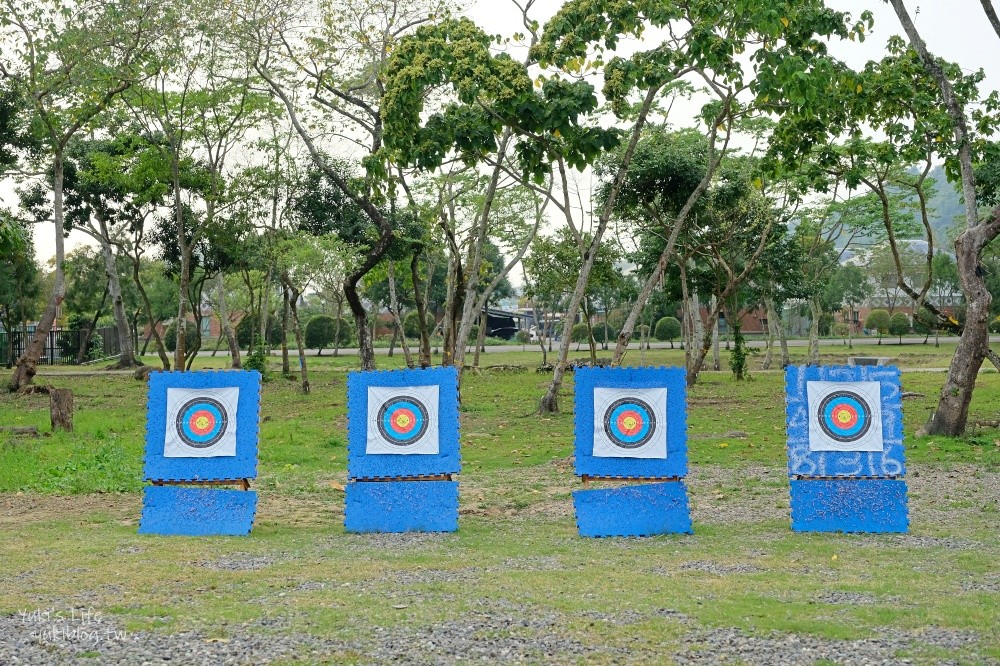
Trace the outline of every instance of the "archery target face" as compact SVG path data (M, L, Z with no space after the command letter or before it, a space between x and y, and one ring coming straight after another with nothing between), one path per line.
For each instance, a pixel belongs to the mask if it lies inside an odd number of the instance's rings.
M236 456L236 430L239 387L197 389L167 388L167 414L163 457L177 457L198 458Z
M809 415L809 450L814 451L883 451L881 408L881 386L879 382L839 382L811 381L806 384Z
M368 425L366 454L414 455L434 455L439 453L438 409L439 388L436 384L406 387L368 387Z
M593 456L598 457L613 457L663 459L667 458L666 439L667 388L631 389L594 388L594 441Z

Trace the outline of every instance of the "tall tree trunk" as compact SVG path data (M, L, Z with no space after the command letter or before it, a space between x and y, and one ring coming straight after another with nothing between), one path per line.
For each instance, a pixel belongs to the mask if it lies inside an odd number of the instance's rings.
M102 298L94 316L85 329L82 330L77 353L76 364L81 364L87 359L90 341L95 330L98 322L103 312L109 291L108 285L106 285Z
M221 333L226 338L229 348L231 356L231 367L235 369L241 369L242 365L241 362L240 351L236 337L230 324L228 310L226 304L224 275L220 272L218 276L218 295L219 311L218 315L220 320Z
M717 371L721 371L720 346L719 321L717 318L712 328L712 342L713 364L713 370ZM715 309L717 301L714 295L710 299L710 308Z
M768 323L768 334L765 355L762 364L762 369L766 370L770 369L772 363L774 346L777 338L776 329L774 300L772 296L765 296L763 300L765 305L765 313Z
M112 308L119 338L120 350L120 359L110 368L131 368L139 365L135 358L131 332L124 306L116 260L112 247L108 240L108 231L104 219L99 219L101 233L99 241L104 262Z
M854 308L853 304L849 305L847 326L848 332L848 349L853 351L853 337L854 315Z
M337 304L335 327L335 337L333 355L335 357L339 356L341 329L343 300L338 299Z
M781 362L782 368L785 368L791 364L785 325L783 318L784 306L779 312L778 310L776 320L779 344L781 352Z
M282 363L282 374L286 377L290 375L290 366L288 342L288 329L290 321L289 312L289 291L287 287L282 287L282 299L283 297L282 310L281 343ZM261 338L262 342L266 338Z
M53 195L54 199L53 218L55 229L55 273L52 294L35 330L31 340L24 352L18 359L9 385L10 391L18 391L32 383L37 370L37 365L43 354L48 337L55 321L58 309L62 303L65 295L64 248L63 225L64 221L63 208L63 178L64 172L63 153L60 149L55 151L53 158Z
M270 321L270 300L273 289L271 282L272 277L271 268L269 268L259 294L258 301L258 307L259 309L257 322L259 339L266 348L270 348L267 337L267 333ZM282 290L284 293L284 286Z
M634 304L619 333L611 366L619 366L627 350L629 342L642 310L646 305L656 284L661 284L665 270L671 257L675 256L676 241L690 213L709 185L717 167L728 148L731 133L727 128L726 137L721 150L716 151L715 144L718 129L730 112L732 96L726 98L722 108L708 136L709 163L706 172L697 186L689 195L684 205L674 220L668 235L667 243L658 260L655 268L643 284Z
M308 394L310 389L306 359L304 338L297 310L298 292L292 291L289 302L297 343L300 368L301 386L303 393Z
M463 272L465 278L464 291L462 299L461 319L458 332L460 344L456 345L456 354L455 363L460 369L464 363L465 345L470 333L473 322L482 308L477 295L479 284L480 267L482 262L482 249L489 236L489 220L500 179L503 172L503 164L512 133L510 129L505 129L498 146L497 160L483 199L483 207L476 219L478 223L473 231L474 235L470 239L467 265Z
M918 54L922 63L938 83L946 109L952 121L955 141L957 146L966 221L966 228L955 242L959 279L966 302L966 320L936 408L923 430L932 435L961 436L966 428L969 407L980 367L989 350L988 318L992 296L986 286L981 264L982 249L1000 233L1000 207L994 209L988 220L979 221L971 144L965 112L939 62L932 57L913 23L902 0L890 0L911 45ZM990 15L991 23L995 27L994 17Z
M419 273L419 252L414 252L411 258L410 268L414 291L414 300L417 313L420 338L419 357L420 368L430 368L431 362L430 337L426 321L427 317L426 299L425 299Z
M818 295L813 295L809 300L810 311L811 319L809 335L808 363L812 365L819 365L819 325L822 314L821 306Z
M401 340L401 344L404 354L405 362L408 368L414 368L414 362L408 344L400 315L399 304L395 287L395 276L394 263L389 261L387 270L389 283L390 305L390 312L396 329Z

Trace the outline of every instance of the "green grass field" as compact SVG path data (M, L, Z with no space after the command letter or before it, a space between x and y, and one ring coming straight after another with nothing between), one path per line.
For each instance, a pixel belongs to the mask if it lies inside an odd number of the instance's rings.
M642 539L581 539L576 534L570 492L580 486L572 470L572 379L558 415L538 417L534 408L550 376L533 372L537 353L509 351L485 354L482 365L523 366L464 374L461 416L462 457L460 530L444 535L347 535L342 528L346 463L345 382L355 357L310 359L311 394L276 374L263 390L257 522L248 538L168 538L138 536L146 385L127 376L45 376L37 381L75 391L75 432L0 441L0 618L38 609L93 609L133 636L184 636L208 646L225 646L265 635L274 645L248 661L327 662L505 660L566 663L747 661L750 648L791 654L792 663L839 663L837 655L870 654L892 661L990 663L1000 659L1000 432L976 426L964 440L912 437L933 407L944 375L937 372L903 372L904 390L925 394L904 400L911 530L906 536L794 534L789 530L782 373L755 371L751 381L736 383L728 372L706 373L689 394L689 488L696 534ZM35 425L48 432L48 397L0 395L0 425ZM884 345L876 350L908 369L947 366L950 348ZM979 380L970 421L996 421L1000 403L1000 375L984 371ZM68 646L67 653L89 664L108 660L102 646ZM650 350L645 363L671 365L683 361L681 350ZM824 346L824 362L844 362L847 350ZM222 357L198 359L201 367L224 367ZM402 365L399 356L378 359L383 368ZM454 652L441 653L435 635Z

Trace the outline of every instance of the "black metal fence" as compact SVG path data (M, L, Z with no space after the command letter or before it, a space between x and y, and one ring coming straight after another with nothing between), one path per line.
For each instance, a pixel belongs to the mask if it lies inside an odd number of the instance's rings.
M85 334L84 330L53 330L48 333L40 364L55 364L60 363L75 364L79 357L79 350ZM83 362L116 356L122 352L117 327L98 327L93 333L88 344L88 350L83 356ZM29 345L34 335L32 331L26 333L18 330L10 332L0 330L0 362L9 368Z

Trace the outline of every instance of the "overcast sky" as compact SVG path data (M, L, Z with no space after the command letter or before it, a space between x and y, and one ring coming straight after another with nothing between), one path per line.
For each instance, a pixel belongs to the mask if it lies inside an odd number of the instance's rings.
M983 96L1000 87L1000 43L985 17L979 0L929 0L924 2L907 2L912 17L932 52L949 60L957 62L968 72L985 67L987 76L981 88ZM880 58L884 53L885 42L892 34L901 34L902 30L890 6L883 2L865 2L861 0L828 0L829 6L849 12L855 17L868 8L875 14L875 29L863 44L847 42L833 44L831 50L853 67L861 67L867 60ZM517 9L505 0L479 0L471 5L469 15L490 33L510 35L523 29ZM35 230L36 253L40 261L47 261L54 253L53 229L49 224ZM562 4L562 0L536 0L530 15L543 24ZM14 202L10 183L0 184L0 200L9 205ZM80 232L74 232L67 242L67 251L86 240ZM673 123L679 127L686 124L681 118Z

